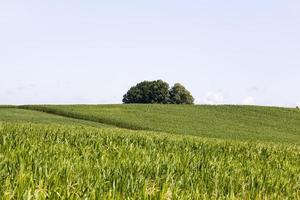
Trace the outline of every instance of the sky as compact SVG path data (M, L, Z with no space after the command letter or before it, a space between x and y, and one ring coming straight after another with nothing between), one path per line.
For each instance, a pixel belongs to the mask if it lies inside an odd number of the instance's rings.
M154 80L161 79L172 85L177 82L182 83L193 95L197 104L246 104L293 107L300 104L300 0L225 0L126 0L111 0L107 1L95 0L8 0L0 0L0 104L110 104L121 103L122 97L130 87L144 80Z

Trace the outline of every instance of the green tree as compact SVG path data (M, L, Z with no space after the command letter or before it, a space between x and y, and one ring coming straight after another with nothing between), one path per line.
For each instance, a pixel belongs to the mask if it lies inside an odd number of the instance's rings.
M169 90L169 84L161 80L157 80L155 81L144 81L140 83L139 83L135 86L130 88L127 93L123 96L123 103L153 103L159 103L164 104L169 102L169 95L170 97Z
M179 83L177 83L171 88L170 93L170 103L173 104L192 104L194 103L194 99L190 92L182 85Z

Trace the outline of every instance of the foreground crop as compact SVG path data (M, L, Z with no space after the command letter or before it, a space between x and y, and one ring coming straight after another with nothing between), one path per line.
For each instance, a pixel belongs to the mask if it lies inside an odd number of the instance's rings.
M56 199L60 198L123 199L129 198L138 199L148 198L161 199L223 199L227 198L252 199L281 199L285 198L296 199L300 197L300 151L298 147L272 144L244 143L216 140L207 140L199 138L141 131L131 131L119 129L101 129L78 126L40 125L2 123L0 129L0 197L21 199L26 198Z

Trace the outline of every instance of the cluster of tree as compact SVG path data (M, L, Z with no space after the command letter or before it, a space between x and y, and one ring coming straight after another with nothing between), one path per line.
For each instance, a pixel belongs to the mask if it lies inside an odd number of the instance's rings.
M180 83L176 83L173 87L170 88L168 83L165 82L161 80L157 80L155 81L144 81L130 88L123 98L123 103L127 104L128 103L132 103L155 104L153 103L162 104L192 104L194 103L194 99L190 92L182 85Z

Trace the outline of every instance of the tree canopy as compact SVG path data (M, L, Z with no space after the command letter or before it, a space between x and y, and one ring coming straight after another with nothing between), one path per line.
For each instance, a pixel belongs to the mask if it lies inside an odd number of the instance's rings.
M123 103L132 103L153 104L155 103L160 104L192 104L194 103L194 99L189 91L182 85L178 83L176 83L170 90L169 84L161 80L158 80L154 81L144 81L130 88L127 93L123 96Z
M179 83L177 83L171 88L170 93L170 103L175 104L192 104L194 103L194 99L190 92L182 85Z

